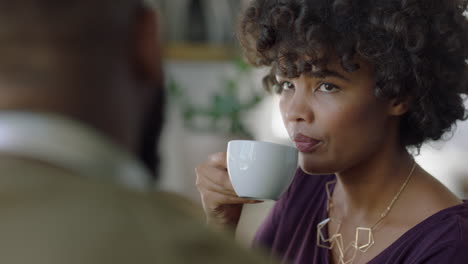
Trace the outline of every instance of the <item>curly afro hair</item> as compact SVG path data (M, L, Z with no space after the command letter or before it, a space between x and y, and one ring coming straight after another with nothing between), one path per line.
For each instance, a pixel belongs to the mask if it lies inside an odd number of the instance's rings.
M277 84L274 75L278 73L289 78L294 78L316 69L325 68L332 56L339 56L342 68L351 73L360 67L353 62L356 55L365 59L374 66L376 79L375 96L384 99L400 99L411 98L412 103L408 112L401 118L400 131L400 141L403 146L419 148L426 140L438 140L453 127L457 120L464 120L468 117L464 104L464 98L468 91L468 20L466 16L468 0L253 0L241 18L238 30L238 36L248 61L256 66L271 66L271 73L264 78L264 84L269 91Z

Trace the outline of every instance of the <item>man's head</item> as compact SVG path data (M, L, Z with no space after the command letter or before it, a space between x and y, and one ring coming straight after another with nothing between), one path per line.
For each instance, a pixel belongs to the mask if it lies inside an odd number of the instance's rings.
M141 0L124 0L120 1L108 0L0 0L0 110L26 110L52 112L66 115L85 122L107 134L118 143L141 157L151 169L156 169L154 162L155 143L162 117L162 77L157 35L156 13Z

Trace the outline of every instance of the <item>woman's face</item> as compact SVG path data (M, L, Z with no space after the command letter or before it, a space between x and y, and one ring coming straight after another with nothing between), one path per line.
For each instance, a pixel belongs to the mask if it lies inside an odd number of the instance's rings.
M329 64L326 70L320 72L320 74L304 75L294 79L289 79L279 76L275 76L281 88L280 99L280 108L284 123L291 138L300 152L299 159L300 165L303 170L312 174L341 172L354 166L364 161L382 149L390 134L390 125L389 102L377 98L374 94L375 83L372 70L368 63L359 60L360 69L351 73L344 70L337 61Z

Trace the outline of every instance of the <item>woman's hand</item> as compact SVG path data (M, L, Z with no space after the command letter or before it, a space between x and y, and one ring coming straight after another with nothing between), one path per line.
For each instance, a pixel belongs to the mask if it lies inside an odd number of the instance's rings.
M210 156L207 161L198 166L195 170L197 176L196 185L200 193L204 211L207 219L208 224L224 228L229 227L236 228L242 211L243 204L259 203L260 201L249 200L238 197L234 190L228 175L227 170L226 153L217 153Z

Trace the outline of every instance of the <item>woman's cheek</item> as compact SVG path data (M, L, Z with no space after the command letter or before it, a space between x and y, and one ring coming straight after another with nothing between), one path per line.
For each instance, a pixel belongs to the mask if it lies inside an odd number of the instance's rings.
M287 99L283 96L281 96L279 102L279 108L281 115L284 127L286 128L290 136L291 135L290 132L289 126L290 127L287 116L287 111L289 103Z

